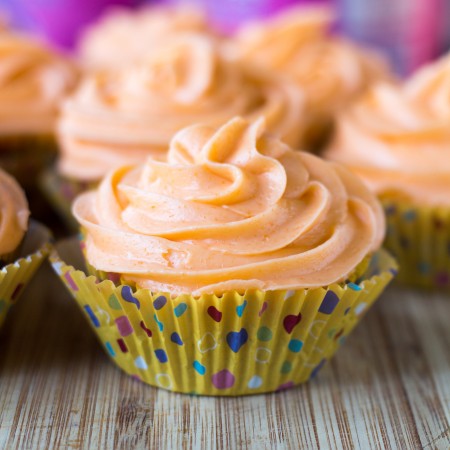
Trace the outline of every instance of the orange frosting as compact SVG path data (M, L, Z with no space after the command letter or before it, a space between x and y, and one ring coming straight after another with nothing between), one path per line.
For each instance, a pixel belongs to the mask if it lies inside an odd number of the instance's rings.
M327 8L297 9L290 9L268 21L251 24L241 30L228 50L235 57L251 61L262 69L270 69L290 77L305 91L309 118L312 123L318 120L327 120L374 81L386 77L389 71L386 64L379 56L340 37L329 36L329 30L333 20L333 14Z
M52 52L29 37L11 33L7 30L0 30L0 134L53 134L55 121L61 99L73 86L76 80L73 66L60 56Z
M284 143L264 132L264 121L250 122L236 117L218 129L202 125L191 126L179 132L172 140L166 163L149 159L144 165L123 167L112 172L101 183L98 190L83 194L74 202L73 213L86 232L86 249L88 262L100 270L117 273L141 287L173 293L219 293L229 290L243 291L251 288L267 290L325 286L345 279L368 254L379 247L384 235L384 220L381 208L374 195L353 175L342 167L306 153L292 150Z
M79 45L80 60L89 68L110 68L119 67L134 62L155 51L167 40L180 33L195 32L210 34L206 18L200 11L189 7L148 6L137 10L133 10L122 8L115 9L106 14L100 21L89 27L83 35Z
M130 164L142 161L148 156L160 160L165 158L171 137L179 130L194 123L205 123L218 126L237 114L251 119L261 116L266 118L269 130L290 144L296 146L302 132L302 94L292 83L283 83L275 77L252 72L240 63L228 61L220 52L215 42L203 35L185 34L171 40L153 55L120 71L111 71L92 74L87 77L74 95L65 102L59 126L59 132L62 154L60 162L60 171L71 179L98 180L109 170L124 164Z
M394 196L404 200L432 205L450 205L450 54L441 60L420 70L401 86L395 85L381 84L375 87L339 119L336 137L327 153L328 158L343 162L364 178L371 188L378 194L384 196Z
M4 171L0 169L0 256L13 252L19 245L27 229L29 214L27 200L22 190L16 181Z

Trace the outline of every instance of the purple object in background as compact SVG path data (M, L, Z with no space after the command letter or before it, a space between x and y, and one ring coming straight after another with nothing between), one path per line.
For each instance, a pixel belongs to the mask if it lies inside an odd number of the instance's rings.
M341 18L340 22L343 31L351 37L357 40L377 47L389 55L394 65L400 74L408 74L424 63L434 58L438 55L442 38L442 15L445 15L444 0L337 0L337 5Z
M0 0L0 10L3 10L10 17L12 24L36 33L43 36L53 43L62 47L69 48L73 46L81 29L86 25L97 19L105 9L111 6L119 6L131 7L136 6L143 2L142 0Z
M283 8L298 5L323 5L333 3L329 0L230 0L226 1L214 0L195 0L190 3L204 8L214 24L220 29L227 33L234 31L243 22L267 17L274 14Z

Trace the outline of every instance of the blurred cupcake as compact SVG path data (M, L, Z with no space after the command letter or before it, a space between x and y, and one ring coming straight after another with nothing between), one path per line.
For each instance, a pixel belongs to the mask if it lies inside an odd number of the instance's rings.
M229 61L222 56L217 45L206 36L195 34L185 34L171 40L156 53L144 60L117 71L97 72L86 77L77 90L64 104L59 125L59 134L61 153L56 174L49 174L48 189L55 197L55 202L68 212L75 194L85 190L86 186L95 185L109 170L122 165L133 164L143 161L149 156L157 160L163 160L166 156L171 137L179 130L194 123L203 122L216 126L237 115L253 118L261 116L266 118L269 130L292 145L297 146L302 135L303 105L303 96L297 87L289 83L283 83L277 78L250 71L243 64Z
M387 254L379 249L384 233L384 220L382 210L374 195L354 176L343 168L306 153L292 150L278 139L265 133L262 119L254 123L236 117L218 129L204 125L191 126L179 132L172 140L166 163L148 159L145 164L123 167L110 173L95 191L83 194L74 203L74 213L82 228L85 257L93 277L76 269L55 253L52 257L54 268L86 314L112 359L126 372L153 385L181 392L212 395L237 395L275 391L306 381L317 373L392 278L395 264Z
M269 20L254 23L243 27L227 47L231 56L250 61L262 70L271 70L289 77L304 90L306 97L306 107L308 120L306 133L304 137L304 148L311 150L320 148L330 135L334 117L351 101L375 81L389 76L388 66L378 55L343 38L329 34L333 19L330 10L325 8L297 9L289 9Z
M344 163L364 179L369 186L383 201L387 215L388 227L386 245L398 257L401 269L399 279L410 284L429 287L450 287L450 54L441 60L419 71L401 86L384 84L377 85L338 119L336 138L325 155L329 158Z
M91 69L117 68L141 60L143 56L159 49L166 41L181 33L190 32L203 33L213 35L212 31L209 27L205 15L199 10L184 6L173 6L148 6L135 10L120 8L111 10L99 21L87 28L79 42L78 51L80 60L86 68Z
M15 302L25 286L37 269L48 252L49 233L45 228L37 224L28 222L29 213L27 201L22 190L16 181L4 171L0 170L0 327L3 322L10 307Z
M0 167L9 172L26 188L33 185L40 170L49 163L56 154L56 146L54 136L54 127L60 101L75 84L74 68L67 60L53 52L32 38L3 29L0 33Z

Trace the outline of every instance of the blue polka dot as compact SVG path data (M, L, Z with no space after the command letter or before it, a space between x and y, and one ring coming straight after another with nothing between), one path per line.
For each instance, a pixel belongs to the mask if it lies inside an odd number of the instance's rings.
M183 342L180 336L177 332L173 332L171 336L171 341L180 346L184 345L183 344Z
M165 363L169 360L168 359L166 352L162 349L158 349L154 351L154 352L157 358L160 363Z
M288 347L290 351L296 353L300 352L303 346L303 342L299 340L295 339L292 339L289 343Z
M96 328L100 327L100 323L98 319L95 315L93 311L89 305L85 305L84 308L90 319L92 323Z
M325 364L326 363L326 359L322 359L319 364L315 367L311 373L310 379L314 378Z

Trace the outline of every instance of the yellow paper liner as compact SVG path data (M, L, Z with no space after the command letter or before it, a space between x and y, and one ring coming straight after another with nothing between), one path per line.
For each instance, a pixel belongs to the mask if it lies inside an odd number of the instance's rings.
M3 267L0 271L0 327L3 323L9 310L17 301L26 286L47 256L50 250L50 232L43 226L31 220L30 225L22 246L22 256L18 260Z
M151 385L174 391L200 395L246 395L281 390L306 381L315 375L333 354L390 281L396 270L396 263L384 250L374 254L364 279L358 283L334 284L326 288L308 289L293 291L248 291L242 295L236 292L226 292L222 296L204 295L198 298L188 295L171 296L163 293L153 293L145 289L134 290L128 285L116 285L110 280L101 281L67 264L55 251L49 256L54 269L77 302L112 360L128 374ZM80 258L79 245L74 244Z
M450 290L450 208L418 206L398 201L383 200L383 205L386 213L387 223L387 229L385 247L397 258L400 268L397 280L401 283L413 286L431 289L441 289Z
M61 218L69 229L74 233L78 232L79 226L72 214L71 209L72 203L77 196L83 192L95 188L98 184L98 182L79 181L58 175L56 167L45 170L41 175L39 179L39 187L56 212Z

